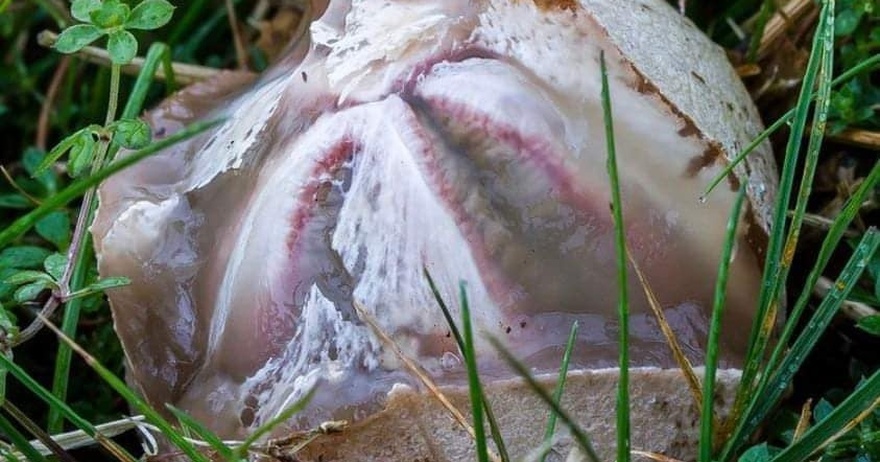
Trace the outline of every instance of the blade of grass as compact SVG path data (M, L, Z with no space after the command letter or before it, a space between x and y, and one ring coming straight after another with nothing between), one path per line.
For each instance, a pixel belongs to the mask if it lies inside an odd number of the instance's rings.
M739 164L760 145L779 129L791 121L795 114L797 108L792 108L773 123L756 137L719 172L709 183L701 196L701 201L711 193L724 179L728 177ZM869 71L880 65L880 53L863 61L842 73L841 75L831 81L832 88L840 86L856 76Z
M318 389L314 386L304 395L273 418L259 427L239 446L235 450L235 456L241 459L247 457L247 452L251 446L277 426L284 423L296 414L302 411L309 403Z
M477 452L477 457L480 462L488 462L489 458L483 420L483 400L482 387L479 379L475 349L465 282L461 281L459 285L462 321L462 328L465 352L464 356L468 375L469 393L471 402Z
M599 462L600 459L593 448L591 443L587 435L574 420L534 378L524 364L523 364L512 355L497 338L488 335L487 339L499 353L504 361L520 376L525 380L527 384L532 390L558 417L566 426L569 430L577 444L590 461L595 462Z
M554 391L553 398L554 402L559 406L561 401L570 361L571 356L577 336L578 327L579 323L575 320L572 324L557 377L557 383ZM541 454L540 461L544 462L552 444L552 438L555 431L558 418L558 414L551 411L545 431L544 440L544 448Z
M783 358L777 371L756 390L725 449L722 459L736 451L757 428L783 394L793 377L817 342L838 309L853 288L880 244L880 233L874 228L869 228L835 283L818 307L813 317L791 347L790 352Z
M781 297L781 293L787 274L784 264L783 246L786 233L786 222L788 206L793 187L804 132L810 107L812 90L816 82L823 56L822 40L826 37L825 33L830 15L828 3L824 3L820 15L819 22L797 103L786 151L772 223L764 266L764 280L760 291L758 308L750 335L748 348L740 386L738 390L732 414L735 419L739 417L759 371L764 364L765 352L772 330L775 325ZM743 438L742 434L735 437Z
M728 220L724 245L720 259L714 294L705 361L701 410L699 449L699 462L711 462L715 440L713 427L715 423L714 408L715 385L720 339L721 321L726 300L727 282L735 244L739 220L745 196L746 187L743 182L737 195Z
M617 167L611 102L604 51L600 55L601 77L602 86L601 93L605 130L607 157L607 167L611 189L612 207L615 232L615 245L618 279L619 355L619 366L620 372L618 387L616 411L617 415L617 462L628 462L631 456L630 451L629 378L629 364L628 347L629 331L627 265L625 235Z
M147 420L160 429L162 434L191 460L201 462L209 462L207 458L203 455L154 409L144 401L121 380L77 344L49 321L44 319L45 325L57 335L60 340L67 344L76 353L85 360L88 365L97 372L99 376L132 406L145 416ZM66 403L59 403L67 408ZM85 425L91 426L87 421ZM86 428L80 426L81 429L86 430ZM50 397L54 400L54 396ZM64 415L69 418L69 415Z
M222 460L229 461L236 460L236 453L228 446L216 435L201 423L183 411L167 403L166 408L176 417L183 427L187 428L208 444L211 448L215 450Z
M134 118L138 116L141 111L149 89L154 79L159 64L164 62L170 55L170 51L167 45L160 42L156 42L151 45L145 57L144 63L138 75L122 113L122 118ZM169 77L166 71L166 79Z
M85 191L118 172L176 143L196 135L207 130L221 122L221 119L207 122L198 122L190 125L176 134L152 144L112 163L94 174L74 182L54 195L44 200L40 206L15 220L0 233L0 248L8 245L35 225L37 221L56 209L65 205L82 195Z
M439 306L452 335L455 340L461 354L465 357L464 341L450 312L427 268L423 267L423 273L428 283L433 295ZM512 460L509 455L497 420L490 402L483 391L482 396L483 404L492 437L498 451L498 455L502 461L508 461Z
M835 283L826 295L813 316L795 341L787 355L782 359L779 368L770 374L766 386L760 388L759 391L767 390L758 394L755 399L755 413L750 416L748 420L762 420L772 409L809 353L816 344L848 295L855 286L880 244L880 232L875 228L869 228Z
M880 179L880 163L877 163L855 192L847 201L839 214L832 223L830 228L818 251L816 261L804 284L804 288L794 305L775 349L768 364L768 370L775 370L783 353L787 348L788 342L794 332L802 314L807 306L812 294L813 289L822 275L835 250L846 233L851 223L857 215L869 192L871 192Z
M876 407L880 402L880 369L865 381L824 419L805 432L802 437L783 450L773 458L773 462L797 462L807 460L820 448L832 439L851 421L857 418L859 414L872 407Z
M393 340L378 324L370 313L368 313L360 303L356 300L351 303L358 314L359 318L369 326L382 343L394 353L414 376L419 379L428 390L441 404L450 414L455 421L473 438L475 438L475 432L463 414L453 405L430 377L428 373L414 361L407 356Z
M696 406L700 406L702 402L703 396L700 382L695 372L691 363L687 358L673 330L669 324L664 313L661 305L640 267L628 249L626 253L629 262L633 269L638 279L652 311L671 351L690 388Z
M33 447L25 436L21 434L15 426L0 413L0 431L27 460L33 462L45 462L46 458ZM11 454L6 454L5 457L15 457Z
M3 409L22 427L28 431L32 435L41 443L50 450L51 454L59 460L63 462L75 462L76 460L59 445L41 428L9 401L6 401L3 405ZM133 458L123 459L130 462L135 462Z
M767 23L776 8L774 0L764 0L762 4L756 19L755 24L750 41L747 56L747 61L751 63L755 62L757 57L757 53L762 40Z
M64 402L59 400L15 363L4 355L0 355L0 363L27 389L36 395L52 408L58 407L62 413L73 425L82 430L97 441L101 445L114 453L118 452L128 454L125 450L96 430L94 426L75 412Z

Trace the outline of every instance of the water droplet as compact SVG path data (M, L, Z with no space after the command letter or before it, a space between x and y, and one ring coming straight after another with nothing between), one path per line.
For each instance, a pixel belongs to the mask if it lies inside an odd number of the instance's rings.
M700 204L705 204L707 201L708 200L706 195L701 195L698 200Z

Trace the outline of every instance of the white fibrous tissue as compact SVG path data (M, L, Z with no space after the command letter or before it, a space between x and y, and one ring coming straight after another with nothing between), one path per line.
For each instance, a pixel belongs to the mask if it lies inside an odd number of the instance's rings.
M721 51L659 0L514 1L510 0L332 0L313 6L314 19L286 57L255 81L231 72L192 86L173 96L146 116L158 138L167 137L193 121L223 119L217 127L169 148L107 180L100 188L100 207L93 230L101 275L130 277L131 285L108 292L118 333L125 350L130 382L159 410L167 403L185 410L225 438L241 438L315 389L312 399L284 428L307 429L329 420L357 420L380 410L393 387L424 387L361 314L361 308L397 346L439 384L465 383L464 361L424 273L428 272L456 322L461 322L461 287L466 294L475 331L479 365L488 383L513 376L486 338L495 337L536 372L556 371L572 322L580 322L571 368L606 368L617 365L618 280L601 90L600 55L607 64L624 225L628 247L691 360L701 365L726 225L739 184L746 183L750 205L743 211L728 285L723 330L723 360L734 366L742 359L759 287L761 245L768 226L765 204L775 189L768 146L764 145L704 202L699 199L707 183L762 128L753 107ZM630 265L628 285L632 365L676 366L634 271Z

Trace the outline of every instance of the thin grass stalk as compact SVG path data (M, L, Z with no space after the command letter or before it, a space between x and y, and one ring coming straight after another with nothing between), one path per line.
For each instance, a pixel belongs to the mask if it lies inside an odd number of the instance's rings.
M46 458L35 449L27 438L4 416L0 413L0 430L6 438L8 438L14 447L30 462L45 462ZM12 455L7 453L4 457L16 459Z
M869 378L857 387L855 391L850 395L827 416L804 433L802 437L776 455L771 461L776 462L798 462L807 460L820 448L827 444L829 440L838 435L839 431L866 409L872 406L877 406L880 395L880 369Z
M60 409L65 418L78 428L83 431L103 446L108 447L114 447L110 452L128 453L111 440L105 437L87 420L78 415L69 405L62 401L60 401L51 393L34 379L24 370L5 355L0 355L0 365L5 368L27 389L33 393L43 401L51 408L55 407Z
M761 388L756 390L728 443L722 456L723 461L740 447L768 414L787 388L793 377L817 342L831 320L855 285L870 260L880 245L880 235L875 228L870 228L864 236L837 280L818 307L813 317L792 346L787 356L782 360L777 372L766 381L762 381Z
M829 291L804 329L791 347L789 352L781 361L778 369L773 372L768 371L769 378L755 397L755 413L747 417L755 428L772 409L773 405L778 401L809 353L816 344L851 291L880 245L880 234L875 227L866 232L838 279Z
M240 446L235 449L235 454L237 458L241 459L246 457L249 450L257 441L279 425L285 422L305 408L312 399L317 390L317 387L313 387L304 395L269 421L263 424L251 433Z
M554 391L553 398L558 407L561 403L562 396L572 353L577 336L578 327L579 323L575 320L572 324L557 377L557 383ZM544 462L552 444L552 439L555 432L558 417L557 413L551 411L545 431L544 438L544 448L539 461Z
M744 368L733 411L734 418L738 419L747 400L754 390L754 382L758 373L764 362L764 357L781 299L781 289L784 283L783 271L781 271L783 240L786 234L786 218L804 132L811 102L812 89L815 84L822 58L821 45L829 16L828 3L825 3L820 14L819 23L813 42L810 56L797 103L786 151L772 222L764 267L764 280L760 291L758 308L750 335Z
M747 62L755 62L765 30L768 21L776 8L774 0L764 0L759 11L751 37L747 56Z
M155 43L149 48L146 58L122 113L122 118L135 118L142 109L148 91L160 62L169 52L167 46L161 43ZM90 236L86 233L79 244L74 250L73 261L73 268L69 284L68 292L73 292L84 286L93 257L93 251L90 241ZM52 392L62 401L66 401L68 380L72 353L71 349L62 342L58 347L54 369ZM75 337L83 299L75 298L66 303L61 327L63 332L70 337ZM50 433L60 433L63 429L63 417L57 409L50 407L47 422L47 428ZM95 196L89 196L89 202L80 213L86 213L85 222L91 224L97 203ZM108 154L110 159L114 159L118 146L110 146Z
M187 428L208 444L223 460L229 461L236 460L236 454L227 444L200 422L185 412L167 403L166 408L177 418L182 428Z
M153 408L139 397L136 393L127 387L124 382L116 376L49 321L44 319L45 325L56 334L61 341L68 344L101 378L133 407L137 409L148 421L157 427L166 438L186 455L190 460L198 462L210 462L207 458L202 454ZM98 441L107 440L102 436L95 436ZM0 358L1 362L6 358ZM65 403L59 403L66 407ZM86 430L83 426L79 428ZM90 427L92 425L85 422Z
M797 109L793 108L784 114L756 137L738 154L717 174L713 178L709 183L702 194L700 200L705 202L705 198L722 182L731 175L734 169L750 154L760 145L779 129L791 121ZM831 82L832 89L847 82L852 78L863 73L873 70L875 67L880 66L880 53L867 59L847 70Z
M720 341L721 321L726 301L727 287L729 272L736 240L738 226L746 191L745 182L740 188L733 205L727 224L725 241L720 260L713 301L713 307L710 322L705 361L701 410L699 449L699 462L711 462L715 441L714 434L714 406L715 384Z
M619 356L619 376L616 407L617 421L617 462L628 462L631 456L630 449L629 380L629 360L628 351L629 331L628 294L626 244L616 158L616 151L614 137L613 119L604 51L600 56L602 88L601 93L606 140L607 160L607 167L611 189L612 210L615 232L615 244L618 280Z
M479 378L471 323L470 312L466 291L466 284L462 281L460 285L460 293L463 337L465 349L465 360L467 368L470 400L471 402L477 452L477 457L480 462L488 462L489 458L483 419L483 408L482 389Z
M551 409L566 426L572 435L576 443L591 462L598 462L601 460L595 451L589 438L585 432L577 423L532 376L527 367L523 364L509 351L504 346L498 339L492 336L488 336L487 339L499 353L504 361L521 377L525 380L530 389Z
M841 211L832 224L817 254L816 262L810 272L804 284L804 289L799 296L793 307L768 364L768 371L776 370L781 356L788 348L788 342L793 334L812 295L812 290L822 275L835 250L846 233L851 223L857 215L869 192L871 192L880 179L880 163L876 163L869 174L851 197L847 201Z
M446 322L463 358L466 356L465 344L462 336L454 320L448 307L442 297L434 281L427 268L423 267L423 273L428 283L434 297L444 317ZM495 443L499 458L503 461L508 461L512 460L508 452L491 404L483 390L481 390L481 396L483 401L483 405L494 443Z
M52 455L62 462L76 462L76 460L51 438L52 437L35 423L26 415L10 402L6 401L3 405L3 410L20 425L51 451ZM127 462L134 462L134 458L128 458Z

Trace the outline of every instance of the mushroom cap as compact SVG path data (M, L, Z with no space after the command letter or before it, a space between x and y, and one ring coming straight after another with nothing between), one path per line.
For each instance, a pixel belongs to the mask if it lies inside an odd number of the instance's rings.
M109 291L116 329L126 352L129 380L159 410L168 402L188 411L226 438L243 436L318 385L313 402L288 425L302 431L329 419L408 419L414 412L419 383L352 309L361 304L400 347L454 394L463 381L459 354L421 272L427 267L447 303L457 300L459 280L466 279L487 389L515 401L529 399L527 387L510 385L510 375L481 334L495 335L539 373L554 370L571 321L582 323L573 366L581 370L616 364L616 299L599 71L599 54L607 58L627 239L692 361L700 362L721 242L738 182L745 182L751 211L744 216L731 275L724 335L727 364L741 361L758 291L761 247L767 233L776 177L768 143L762 143L734 173L731 184L699 202L702 187L763 129L756 110L721 49L660 0L420 1L339 0L315 7L320 14L286 57L253 83L247 74L227 73L179 92L146 116L160 138L197 119L224 117L218 128L172 147L107 180L99 189L100 205L92 230L102 276L129 276L133 285ZM673 366L638 284L631 278L633 366ZM678 373L639 371L634 383L648 391ZM599 393L617 378L606 370L582 385ZM510 409L522 423L541 418L536 405ZM466 448L466 442L446 445L453 432L418 447ZM388 454L407 455L402 438L387 441ZM583 422L600 421L590 405L579 415ZM655 427L634 430L649 436Z

